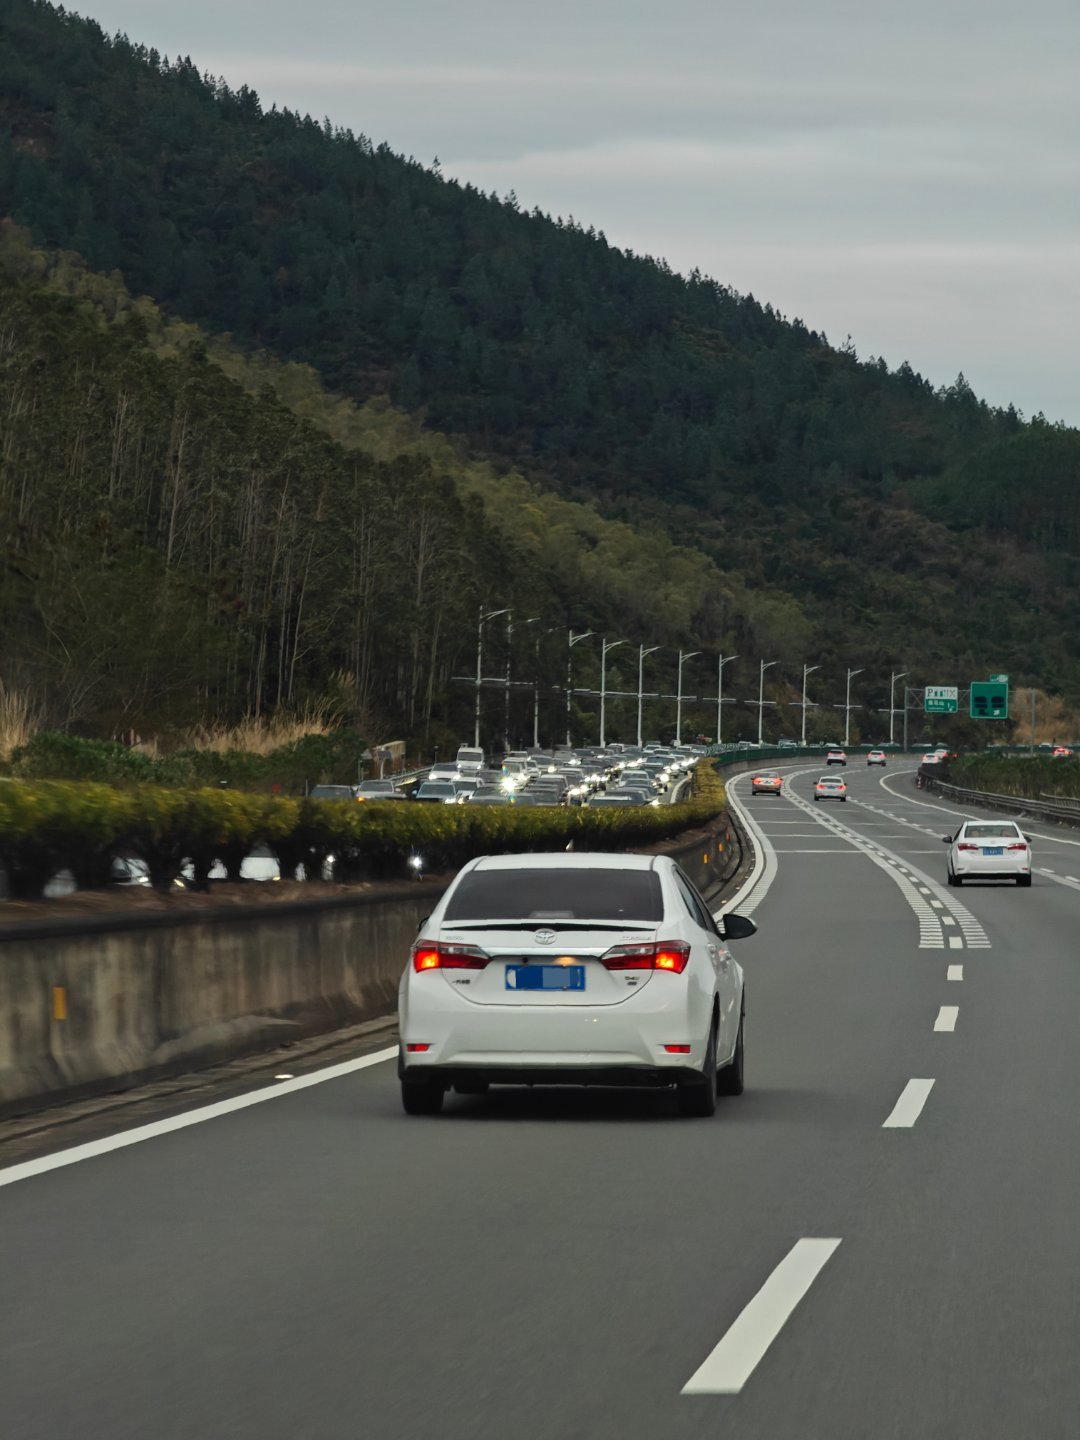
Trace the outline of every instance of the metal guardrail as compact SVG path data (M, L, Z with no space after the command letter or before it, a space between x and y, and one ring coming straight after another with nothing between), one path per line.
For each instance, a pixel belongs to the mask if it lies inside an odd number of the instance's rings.
M1080 803L1066 800L1044 800L1020 796L999 794L966 788L928 777L925 787L956 802L1010 811L1031 818L1076 825L1080 823Z

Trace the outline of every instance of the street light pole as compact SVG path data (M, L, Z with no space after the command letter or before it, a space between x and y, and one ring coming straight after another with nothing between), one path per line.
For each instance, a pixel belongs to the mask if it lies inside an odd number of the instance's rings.
M891 675L890 680L890 720L889 741L891 746L894 742L894 721L895 717L894 694L894 688L897 680L904 678L910 674L910 672L898 672Z
M637 747L641 749L643 742L643 662L645 657L659 650L661 646L645 647L639 644L637 725L636 738Z
M854 669L847 669L845 709L845 737L844 741L845 747L849 744L850 732L850 713L852 708L850 698L851 679L864 671L865 667Z
M510 712L512 636L513 630L512 619L513 609L507 609L507 650L505 674L504 713L504 754L510 750Z
M486 621L508 612L506 608L485 612L481 602L478 613L477 650L475 690L474 735L474 748L480 749L480 726L482 671L482 638L483 626Z
M723 669L726 664L738 659L739 655L731 655L726 657L721 654L718 661L718 683L716 741L718 748L722 742L722 706L723 702L722 689L722 683Z
M803 669L802 692L802 703L801 745L805 748L806 744L807 684L808 675L820 669L822 665L809 666L804 664Z
M763 744L763 709L764 703L763 695L764 675L766 670L780 662L765 662L761 660L759 667L759 699L757 703L759 712L758 729L758 745Z
M571 730L572 661L572 649L574 645L595 634L591 631L583 632L575 636L572 627L568 630L568 649L566 695L566 745L569 749L572 743Z
M606 656L609 651L628 642L621 640L608 643L602 637L601 672L600 710L600 735L599 742L602 749L605 745L606 741L605 727L606 715Z
M685 660L701 654L703 652L682 652L680 649L678 659L677 706L675 741L676 746L681 744L682 683L682 669Z
M541 635L546 632L537 632L534 660L534 670L533 693L534 702L533 711L533 748L539 748L538 738L539 718L539 648ZM521 623L521 628L541 622L542 617L532 617ZM509 735L507 735L507 748L509 750Z

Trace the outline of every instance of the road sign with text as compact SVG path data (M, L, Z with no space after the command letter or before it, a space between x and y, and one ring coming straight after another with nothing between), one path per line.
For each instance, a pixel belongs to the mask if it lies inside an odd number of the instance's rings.
M969 712L972 718L987 719L1008 719L1008 683L996 679L988 682L972 682L970 689L970 703Z
M947 714L956 713L958 709L958 686L931 686L927 685L924 691L924 712L930 714Z

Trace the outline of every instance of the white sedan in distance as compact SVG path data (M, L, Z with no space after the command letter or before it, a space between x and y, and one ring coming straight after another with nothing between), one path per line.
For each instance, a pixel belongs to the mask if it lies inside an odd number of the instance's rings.
M1012 878L1018 886L1027 887L1031 885L1032 852L1029 839L1013 821L966 821L954 836L944 836L942 841L950 846L947 855L947 881L950 886L960 887L966 880Z
M829 766L836 764L846 766L847 762L846 752L842 748L835 747L829 749L826 754L826 764Z
M447 1090L480 1095L493 1083L674 1087L679 1110L684 1116L712 1116L718 1095L739 1095L743 1089L744 974L725 943L754 934L753 921L730 913L718 923L680 866L668 856L593 853L533 853L479 858L464 866L422 927L399 986L400 1076L403 1107L411 1116L439 1113Z
M887 763L887 759L883 750L871 750L867 756L867 765L886 767Z

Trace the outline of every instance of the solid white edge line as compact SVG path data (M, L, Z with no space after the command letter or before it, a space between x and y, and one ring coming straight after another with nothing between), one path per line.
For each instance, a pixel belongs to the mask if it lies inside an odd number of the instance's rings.
M911 1128L918 1118L935 1083L935 1079L909 1079L891 1112L883 1123L882 1128Z
M795 1244L736 1319L714 1349L682 1389L682 1394L734 1394L739 1392L825 1264L841 1242L837 1239L804 1239Z
M0 1187L8 1185L198 1124L380 1064L397 1056L399 1048L395 1045L352 1060L339 1063L289 1081L276 1082L261 1089L96 1140L0 1170Z
M941 1006L933 1027L935 1032L953 1032L956 1026L959 1008L958 1006Z
M947 968L947 980L951 982L959 982L963 981L963 964L950 964Z
M753 858L750 875L734 896L728 898L721 907L714 912L718 917L723 910L734 910L738 913L749 914L764 898L778 871L779 865L773 845L752 816L734 792L735 783L742 778L741 774L735 777L726 785L729 803L750 838ZM748 906L745 902L752 896L752 901Z

